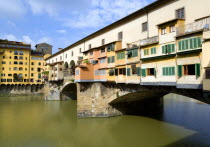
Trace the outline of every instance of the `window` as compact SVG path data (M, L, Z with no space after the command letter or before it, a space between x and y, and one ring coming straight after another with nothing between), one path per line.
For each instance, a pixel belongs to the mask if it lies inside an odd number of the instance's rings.
M94 71L95 75L99 75L99 70L96 70Z
M12 74L8 74L8 76L12 76Z
M144 55L149 55L149 49L144 49Z
M195 38L186 39L179 41L178 42L179 47L179 51L191 49L201 48L202 46L202 41L201 37L193 37Z
M138 49L133 49L135 50L131 50L127 52L127 54L128 58L137 57L138 55Z
M182 19L185 18L185 12L184 8L183 8L176 10L176 16L178 19Z
M90 55L93 55L93 51L90 51Z
M102 45L106 44L105 43L105 39L102 39Z
M25 60L27 60L27 57L25 57Z
M166 28L162 28L161 31L161 35L167 34L166 33Z
M37 72L41 72L41 68L37 68Z
M205 77L206 79L210 79L210 69L208 68L206 69L205 70Z
M74 54L73 50L71 55L73 56Z
M182 66L184 67L184 75L195 75L195 65L193 64L191 65L186 65Z
M10 59L12 59L11 55L9 58Z
M16 56L14 56L14 59L18 59L18 57Z
M106 70L99 70L99 74L102 75L106 75Z
M62 61L62 56L60 56L60 61Z
M66 57L67 59L67 55L66 53Z
M27 62L25 62L25 65L27 65Z
M75 75L79 75L79 70L75 70Z
M130 68L127 68L127 76L131 76Z
M34 65L34 62L31 62L31 65Z
M14 64L18 64L18 62L16 61L14 61Z
M162 71L163 76L171 76L175 75L175 67L164 67L163 66Z
M114 70L109 70L109 76L114 76L114 72L115 74Z
M18 70L18 68L16 67L14 67L14 70Z
M82 52L81 48L79 49L80 53Z
M100 61L100 63L106 63L106 58L101 58Z
M25 68L25 71L27 71L27 68Z
M135 64L134 64L132 65L131 66L133 76L135 74L137 74L137 69Z
M4 61L2 61L2 64L6 64L6 62Z
M166 44L168 45L163 45L162 48L162 53L164 54L171 53L175 52L175 44Z
M115 56L110 56L112 57L108 57L108 63L114 63L115 61Z
M31 68L31 71L34 71L34 68Z
M14 55L18 55L18 51L14 51Z
M5 59L5 56L3 56L3 59Z
M35 74L31 73L31 77L35 76L33 75Z
M62 68L59 68L59 71L62 71Z
M89 49L91 49L91 44L89 44Z
M10 66L12 63L13 62L9 62Z
M7 79L7 82L12 82L12 79Z
M23 55L23 51L21 51L20 50L19 55Z
M1 69L4 70L4 68Z
M105 52L105 48L102 48L101 51L101 53L104 53Z
M156 73L155 68L148 68L146 69L141 69L143 70L142 73L143 74L146 76L156 76Z
M24 69L21 67L19 67L19 71L22 71Z
M142 24L142 32L143 32L147 31L148 27L148 26L147 22L143 23Z
M151 48L151 54L156 54L156 47L152 47L154 48Z
M123 32L119 32L118 35L118 40L122 40L123 38Z
M170 33L175 32L175 25L171 25L169 28L170 28Z
M27 77L27 74L25 74L25 77Z
M5 76L5 74L1 74L1 76Z
M38 62L38 65L41 66L41 62Z
M125 57L125 52L120 52L122 53L117 53L117 60L124 59Z
M6 82L6 79L1 79L1 82Z
M23 65L23 62L19 62L19 65Z
M39 72L38 77L39 78L41 78L41 74Z
M108 52L113 51L114 51L115 47L115 44L111 44L107 46L107 50Z

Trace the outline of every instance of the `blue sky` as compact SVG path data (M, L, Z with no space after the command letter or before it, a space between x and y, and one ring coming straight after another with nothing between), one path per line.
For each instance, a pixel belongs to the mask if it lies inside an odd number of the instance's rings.
M10 0L0 0L0 39L7 39L17 41L22 41L27 43L31 43L33 49L36 43L46 42L53 45L53 53L57 52L59 48L64 48L90 34L104 27L133 12L156 0L75 0Z

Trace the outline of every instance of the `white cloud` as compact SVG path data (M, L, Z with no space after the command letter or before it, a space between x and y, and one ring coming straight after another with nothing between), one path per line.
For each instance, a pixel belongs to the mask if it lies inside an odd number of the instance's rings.
M56 32L61 33L66 33L67 31L63 29L61 30L56 30Z
M25 14L27 10L25 6L24 7L24 3L20 0L1 0L0 5L0 18L16 18L21 16Z
M53 0L26 0L26 1L29 5L31 9L34 14L42 14L46 13L51 16L56 16L60 13L70 13L76 10L82 10L89 6L89 2L86 0Z
M82 11L81 13L75 15L73 18L69 19L64 19L64 25L69 27L76 28L83 28L100 27L111 23L135 11L139 9L148 4L148 0L102 0L100 1L96 0L92 0L92 5L87 12Z

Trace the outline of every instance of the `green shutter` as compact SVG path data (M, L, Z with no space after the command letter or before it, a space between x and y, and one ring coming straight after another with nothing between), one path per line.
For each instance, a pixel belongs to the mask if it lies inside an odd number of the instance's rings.
M111 51L114 51L115 45L113 44L111 44Z
M110 63L110 57L108 57L108 63Z
M137 67L137 75L140 76L140 67Z
M198 48L198 43L197 38L194 38L194 48Z
M115 61L115 56L112 56L112 63L116 62Z
M178 42L179 46L179 49L181 52L182 48L182 42L180 41Z
M185 49L189 49L189 45L187 44L189 44L188 40L189 39L185 40Z
M162 53L165 54L166 52L166 46L164 46L166 45L162 46Z
M144 51L144 55L146 55L146 48Z
M162 69L162 73L164 77L165 75L165 69L167 68L163 67Z
M187 49L185 47L185 42L186 41L182 40L182 50L183 50Z
M170 51L175 52L175 44L172 44L172 50Z
M178 76L181 77L182 77L182 65L178 65Z
M202 47L201 37L199 37L197 38L198 46L198 47Z
M167 53L171 53L171 44L168 44L168 46L167 50L168 48Z
M153 48L149 49L151 50L151 54L153 54Z
M156 47L154 47L154 54L156 54Z
M199 77L200 75L200 64L198 63L199 64L195 64L195 66L196 76Z
M130 68L127 68L127 76L128 76L132 75L130 73Z
M165 70L165 75L168 76L169 75L169 71L168 67L165 68L166 72Z
M156 69L154 67L154 75L156 78Z
M193 49L194 47L193 39L191 37L190 42L190 49Z
M146 69L142 69L142 73L141 71L143 77L147 76L146 75Z
M172 75L175 75L175 67L172 67Z

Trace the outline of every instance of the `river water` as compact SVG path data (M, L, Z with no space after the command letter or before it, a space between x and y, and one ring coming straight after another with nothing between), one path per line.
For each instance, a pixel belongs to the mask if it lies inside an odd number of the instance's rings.
M6 97L0 97L0 147L152 147L173 146L177 147L182 146L210 146L210 105L205 104L195 100L178 95L170 94L164 97L164 110L162 115L153 117L133 116L124 116L108 118L77 119L76 114L76 101L44 101L42 96Z

